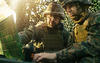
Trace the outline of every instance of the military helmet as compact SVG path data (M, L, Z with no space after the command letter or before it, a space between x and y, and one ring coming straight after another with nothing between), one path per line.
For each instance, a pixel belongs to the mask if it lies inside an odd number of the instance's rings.
M44 16L49 15L47 14L52 14L57 15L61 17L63 20L65 17L64 10L61 5L55 2L51 2L48 6L47 8L44 12Z
M92 5L90 1L91 0L64 0L63 3L63 7L67 4L71 3L78 2L85 5Z

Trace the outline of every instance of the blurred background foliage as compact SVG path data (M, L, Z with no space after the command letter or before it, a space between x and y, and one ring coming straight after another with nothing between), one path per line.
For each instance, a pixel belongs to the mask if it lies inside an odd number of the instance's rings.
M43 12L43 10L44 12L49 2L54 1L60 3L61 3L62 0L6 0L6 1L11 8L16 12L17 20L16 22L17 26L19 32L26 28L29 28L27 27L31 24L35 25L38 21L44 21ZM66 19L61 22L63 22L65 27L68 31L72 31L74 25L72 21L71 23L71 21L67 15L66 13ZM98 12L96 11L100 10L100 0L91 0L91 3L94 5L90 7L90 11L93 12ZM17 2L17 4L13 3L16 2Z

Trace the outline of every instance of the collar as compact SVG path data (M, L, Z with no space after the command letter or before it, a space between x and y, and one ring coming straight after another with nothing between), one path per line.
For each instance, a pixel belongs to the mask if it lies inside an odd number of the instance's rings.
M84 23L84 22L88 17L90 13L87 13L85 12L81 14L82 16L78 21L74 21L75 24L80 24L80 25Z

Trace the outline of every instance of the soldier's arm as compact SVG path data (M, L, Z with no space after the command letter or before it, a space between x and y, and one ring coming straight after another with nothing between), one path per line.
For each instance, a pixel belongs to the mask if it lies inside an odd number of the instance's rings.
M63 34L64 45L67 49L71 48L71 47L74 42L73 36L72 32L69 32L65 30L64 29Z
M60 62L66 62L76 60L82 57L87 56L94 56L99 55L100 47L100 16L96 17L95 17L94 21L89 23L88 32L89 30L88 35L87 41L86 41L79 43L74 43L71 49L67 50L67 49L62 50L56 53L57 55L57 60Z
M25 44L29 43L31 40L39 41L40 39L40 35L39 30L40 32L43 24L43 22L38 22L37 24L33 26L31 25L30 24L29 28L23 31L18 33L18 34L20 38L22 43Z
M34 34L34 30L32 29L27 29L25 30L18 33L18 34L22 43L22 44L26 44L30 42L32 38L32 37Z

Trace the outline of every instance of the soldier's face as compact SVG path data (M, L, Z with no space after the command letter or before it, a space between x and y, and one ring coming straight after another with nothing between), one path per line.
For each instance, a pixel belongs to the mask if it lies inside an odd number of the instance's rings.
M79 5L78 3L74 4L70 4L66 5L66 8L65 9L67 13L70 17L71 18L74 20L75 18L81 14L82 10L82 9Z
M55 15L47 15L47 25L51 28L52 28L56 25L60 23L61 18L59 16Z

